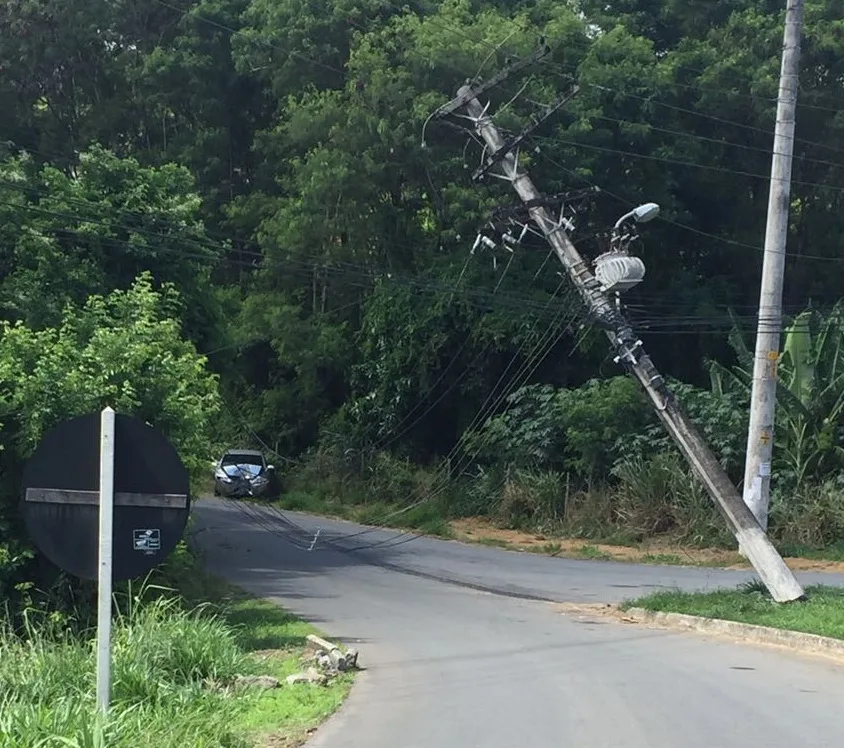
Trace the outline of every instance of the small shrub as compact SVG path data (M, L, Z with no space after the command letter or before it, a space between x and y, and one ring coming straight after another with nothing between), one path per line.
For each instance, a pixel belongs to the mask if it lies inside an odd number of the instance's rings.
M562 456L564 428L554 403L558 393L550 385L529 385L520 388L506 397L506 408L500 413L490 418L476 431L464 434L463 445L467 452L474 454L486 465L526 467L534 465L553 466Z
M454 517L483 517L493 515L497 513L501 497L500 492L505 479L501 471L479 468L476 475L457 481L452 488L452 500L449 505L450 515Z
M410 460L397 458L383 451L368 455L344 453L337 447L316 450L307 456L300 465L290 474L289 489L284 502L289 506L289 497L299 495L298 501L306 503L302 508L313 508L313 502L302 499L302 494L307 494L323 502L357 505L380 504L384 503L400 505L416 501L438 488L443 476L438 470L424 468L413 464Z
M675 472L678 466L675 461L663 455L659 455L651 460L641 457L631 458L623 461L616 466L613 472L620 482L615 492L614 504L618 522L626 528L638 539L668 532L674 528L674 518L671 502L676 492L677 477Z
M355 492L359 492L362 481L361 477L365 466L365 455L342 449L338 444L310 450L290 473L287 488L289 493L308 493L322 500L346 501L350 503L357 503L358 496Z
M619 376L605 380L593 380L576 389L556 389L546 385L533 385L521 388L508 397L506 410L487 421L481 430L467 439L470 451L476 443L479 455L489 466L511 465L523 469L539 468L573 472L584 480L593 480L607 473L620 454L619 446L628 437L641 432L654 417L636 383L628 377Z
M565 476L552 471L517 470L505 480L501 490L497 513L500 520L510 527L517 528L529 527L541 530L559 528L564 522L566 493Z
M107 728L101 716L92 714L91 704L79 699L62 696L50 702L33 702L21 697L0 700L0 748L40 748L44 746L61 746L71 748L106 748L117 744L115 730Z
M368 491L367 496L375 500L391 503L402 504L430 495L437 482L434 473L415 466L408 460L400 460L382 451L374 455L365 469L364 478Z
M770 532L779 542L811 549L818 549L833 545L844 538L844 488L837 480L831 480L818 484L808 484L792 494L775 493L771 504L770 523Z
M619 482L614 491L614 506L618 523L637 540L669 533L678 538L700 545L715 542L727 542L723 521L704 489L675 452L663 452L648 458L630 458L619 463L613 471Z
M314 494L299 490L284 493L283 500L284 508L291 511L314 512L318 512L322 508L322 504L319 499Z
M571 491L568 496L563 531L572 537L588 539L604 539L617 534L612 492L605 486L596 486L589 488Z
M421 516L416 516L409 522L408 526L418 530L421 533L428 535L437 536L443 538L450 538L454 536L454 532L448 521L443 515L442 510L431 508Z

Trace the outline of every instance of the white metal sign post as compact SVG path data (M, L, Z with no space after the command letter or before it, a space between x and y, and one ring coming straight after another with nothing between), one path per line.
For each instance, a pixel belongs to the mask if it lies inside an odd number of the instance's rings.
M101 414L100 450L99 507L98 625L97 630L97 672L96 678L97 708L103 712L108 711L110 695L110 673L111 657L110 653L112 598L113 524L114 492L115 429L115 411L108 406Z

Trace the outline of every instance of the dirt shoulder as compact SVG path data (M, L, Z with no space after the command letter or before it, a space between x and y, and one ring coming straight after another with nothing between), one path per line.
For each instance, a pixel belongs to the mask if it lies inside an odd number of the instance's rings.
M667 539L652 539L635 546L616 544L573 538L565 538L499 527L483 516L441 521L438 532L428 533L442 538L518 551L570 558L677 566L703 566L741 570L751 568L744 557L730 549L689 547ZM308 512L327 517L361 523L365 526L380 526L378 522L355 511L355 507L331 505L289 506L282 498L279 508ZM787 557L786 562L794 571L808 571L844 573L844 561L794 557ZM394 529L427 534L406 524Z
M654 540L635 546L624 546L579 539L559 538L497 527L484 518L465 518L450 521L454 539L466 542L561 557L639 563L690 566L708 566L735 569L746 569L751 567L746 560L736 552L727 549L691 548L663 540ZM786 558L787 565L794 570L844 573L844 562L818 559Z

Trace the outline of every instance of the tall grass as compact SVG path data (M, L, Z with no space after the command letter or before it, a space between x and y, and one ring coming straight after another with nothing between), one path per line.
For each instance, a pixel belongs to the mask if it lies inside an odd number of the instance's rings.
M337 453L316 453L292 478L293 491L284 497L286 507L319 513L325 511L370 524L386 523L448 536L450 519L461 517L484 517L503 527L547 534L635 544L660 538L692 546L734 547L734 541L723 517L678 454L674 451L623 459L601 483L586 483L575 475L550 470L507 467L479 468L447 481L444 472L420 467L382 453L350 463ZM770 534L781 547L808 552L828 548L844 537L844 491L838 481L806 486L791 496L777 497L772 507ZM395 510L408 504L423 501L411 511L397 514Z
M658 453L650 458L628 459L617 465L614 472L618 482L613 493L616 524L624 529L631 538L639 541L665 534L691 545L724 545L731 541L725 524L702 485L689 471L676 453Z
M239 704L206 687L212 683L229 681L238 673L254 672L256 664L237 644L237 633L224 620L205 609L184 610L179 600L160 597L147 603L133 605L115 620L112 655L112 708L106 718L98 716L94 707L95 665L94 641L90 636L57 632L29 618L25 638L15 634L8 627L0 628L0 748L99 748L125 748L154 744L157 748L244 747L244 741L232 728Z
M815 549L829 547L841 542L844 537L844 488L839 481L832 480L819 484L809 484L801 487L792 494L785 495L778 493L773 497L770 520L772 531L781 542L788 546L807 549Z

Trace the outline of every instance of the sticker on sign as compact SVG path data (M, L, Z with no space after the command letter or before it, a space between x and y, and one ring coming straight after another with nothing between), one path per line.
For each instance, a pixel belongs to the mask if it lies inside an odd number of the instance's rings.
M161 546L160 529L137 529L133 531L134 546L135 550L141 551L147 554L152 554L159 551Z

